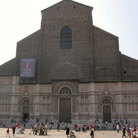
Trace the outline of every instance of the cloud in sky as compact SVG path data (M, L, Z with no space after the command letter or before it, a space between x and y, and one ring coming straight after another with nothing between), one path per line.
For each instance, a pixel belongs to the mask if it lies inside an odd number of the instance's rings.
M45 9L61 1L59 0L50 0L52 1L44 0L4 0L0 1L0 20L1 18L0 25L0 65L15 57L16 53L16 50L17 42L31 34L39 29L40 29L41 21L41 10ZM138 0L83 0L74 0L74 1L90 6L94 8L92 12L94 25L119 37L119 44L121 53L125 54L131 57L138 59L138 26L137 28L138 22L138 15L137 17L138 9Z

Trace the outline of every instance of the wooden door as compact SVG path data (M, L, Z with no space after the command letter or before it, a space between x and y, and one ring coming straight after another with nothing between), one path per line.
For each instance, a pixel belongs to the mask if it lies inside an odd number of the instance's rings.
M23 119L29 119L29 106L24 106L23 105L22 110Z
M109 106L103 106L103 122L107 121L107 122L111 123L111 107Z
M59 115L59 121L62 122L69 123L71 120L71 99L69 98L61 98L60 101Z

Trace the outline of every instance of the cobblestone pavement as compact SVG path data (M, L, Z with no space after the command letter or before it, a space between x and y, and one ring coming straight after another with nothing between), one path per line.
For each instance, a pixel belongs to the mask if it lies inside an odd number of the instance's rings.
M34 134L29 135L30 130L28 129L26 129L24 134L15 134L15 138L47 138L45 137L50 138L67 138L65 130L60 130L60 132L59 132L56 130L48 131L48 135L47 136L33 135ZM123 137L121 136L122 134L120 130L120 133L118 133L115 131L95 131L95 138L119 138ZM76 137L79 138L90 138L90 131L86 131L88 132L75 132ZM6 128L0 128L0 138L7 138L6 135ZM11 128L10 131L10 136L13 137L12 135Z

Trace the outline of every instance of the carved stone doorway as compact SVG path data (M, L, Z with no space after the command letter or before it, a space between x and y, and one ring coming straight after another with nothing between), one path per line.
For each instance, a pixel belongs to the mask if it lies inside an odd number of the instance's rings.
M68 123L71 121L71 99L69 98L61 98L60 100L59 113L59 122L63 122Z

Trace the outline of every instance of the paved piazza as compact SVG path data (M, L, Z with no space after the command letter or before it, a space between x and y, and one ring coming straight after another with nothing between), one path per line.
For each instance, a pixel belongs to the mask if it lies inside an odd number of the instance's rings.
M28 129L26 129L24 134L15 134L15 138L46 138L44 137L51 138L67 138L65 131L66 130L60 130L60 132L59 132L56 130L48 131L48 135L46 136L32 135L34 134L29 135L30 130ZM95 131L95 137L93 138L121 138L122 132L121 134L121 130L120 133L118 133L115 131ZM86 131L88 132L75 132L75 134L77 137L78 138L90 138L90 131ZM0 138L7 138L6 135L6 128L0 128ZM10 136L13 137L12 135L11 128L10 131Z

